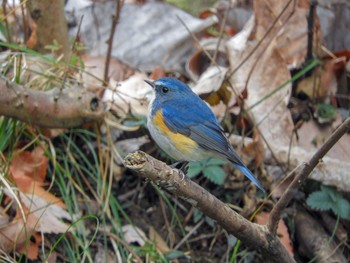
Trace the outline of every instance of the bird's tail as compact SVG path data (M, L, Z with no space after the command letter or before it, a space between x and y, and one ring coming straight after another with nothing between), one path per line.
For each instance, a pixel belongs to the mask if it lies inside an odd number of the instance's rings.
M266 192L262 184L252 173L248 168L243 165L237 164L237 163L235 164L238 169L254 183L260 190L266 194Z

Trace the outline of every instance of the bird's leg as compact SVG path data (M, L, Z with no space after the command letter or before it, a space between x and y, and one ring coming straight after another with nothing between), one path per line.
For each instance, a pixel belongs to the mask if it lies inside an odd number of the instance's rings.
M184 172L185 173L187 173L188 169L188 163L190 162L186 161L179 161L174 163L168 166L172 167L170 168L175 168L180 170Z
M188 161L181 161L174 163L169 166L172 168L178 170L180 174L181 174L183 179L182 180L185 178L185 174L187 173L188 169Z

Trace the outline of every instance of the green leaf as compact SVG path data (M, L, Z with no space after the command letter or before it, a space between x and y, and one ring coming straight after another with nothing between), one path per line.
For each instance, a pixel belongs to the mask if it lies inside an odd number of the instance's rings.
M198 223L203 217L203 212L196 208L195 207L193 214L193 219L194 223Z
M335 116L337 112L336 111L332 105L327 103L318 103L320 104L316 104L316 111L319 121L321 121L321 123L328 122L332 121Z
M318 191L310 194L306 201L309 206L313 209L317 210L324 211L331 209L334 204L331 199L328 193L324 191Z
M218 166L226 164L228 162L225 160L213 158L208 159L205 163L205 166Z
M350 219L350 205L349 201L348 201L342 197L340 197L337 201L335 205L331 208L334 213L340 217L344 219Z
M203 173L206 178L212 182L218 185L223 185L224 182L226 177L225 171L219 166L208 166L203 169Z
M188 165L188 170L186 175L190 178L192 178L198 175L202 172L203 168L203 166L201 162L190 162Z
M173 250L171 251L165 255L167 259L172 260L185 256L185 253L181 251L175 250Z
M50 63L56 63L56 60L50 57L46 56L43 55L38 52L35 51L15 44L9 43L4 42L0 41L0 46L6 47L12 49L16 49L22 52L28 53L29 54L40 58Z
M327 186L321 186L321 191L313 192L315 193L310 194L306 201L309 206L314 209L322 211L331 210L338 216L345 219L350 219L350 202L344 198L343 198L341 194L337 192L335 188Z

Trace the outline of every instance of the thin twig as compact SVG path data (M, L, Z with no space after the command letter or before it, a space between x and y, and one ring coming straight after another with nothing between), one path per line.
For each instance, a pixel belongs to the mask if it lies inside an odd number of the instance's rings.
M320 161L327 153L338 141L346 132L350 130L350 118L348 118L338 127L322 146L312 157L308 163L305 163L303 169L297 174L280 199L276 204L272 210L270 214L269 221L267 225L269 231L271 235L275 235L277 230L279 220L280 220L282 210L285 208L293 197L297 190L306 179L313 169L317 166Z
M227 21L228 15L231 8L232 3L233 2L229 1L226 12L224 13L224 17L221 26L218 39L217 44L214 55L213 56L213 61L215 61L216 62L220 45L222 40L225 28Z
M196 226L191 229L192 230L188 232L182 239L174 248L174 250L175 250L179 249L182 245L184 243L187 241L188 241L189 237L193 235L199 228L204 222L204 219L201 220L201 221L196 224Z
M120 13L123 5L124 0L118 0L116 4L115 14L114 14L112 18L112 22L110 34L108 41L108 47L106 57L104 72L103 85L104 86L106 87L108 85L109 81L109 68L110 64L111 56L113 45L114 35L116 31L116 27L118 23L120 17Z
M296 1L294 0L290 0L285 6L280 13L276 18L269 28L267 29L263 36L254 47L250 53L230 72L228 71L225 79L227 80L239 70L250 58L260 46L266 39L268 35L272 32L275 26L284 13L285 13L292 1Z

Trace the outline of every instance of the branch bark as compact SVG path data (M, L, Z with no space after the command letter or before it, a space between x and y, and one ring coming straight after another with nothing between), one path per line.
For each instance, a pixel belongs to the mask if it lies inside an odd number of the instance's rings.
M265 257L267 262L295 262L280 242L278 237L270 234L266 226L258 225L249 221L231 209L225 204L200 186L186 177L184 178L178 171L171 168L164 163L140 151L136 152L128 155L125 159L125 166L130 169L138 173L142 176L149 179L161 187L173 194L183 199L199 209L208 216L215 220L226 230L242 241L246 245L261 252Z
M96 94L81 87L63 88L57 88L47 91L39 91L25 88L14 83L7 82L0 77L0 115L10 117L35 125L48 128L66 128L75 127L87 122L94 121L102 121L105 114L105 105Z

